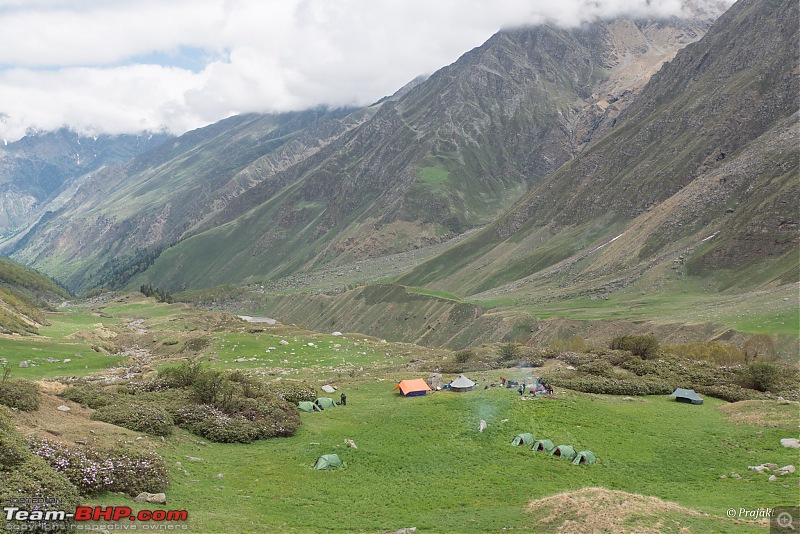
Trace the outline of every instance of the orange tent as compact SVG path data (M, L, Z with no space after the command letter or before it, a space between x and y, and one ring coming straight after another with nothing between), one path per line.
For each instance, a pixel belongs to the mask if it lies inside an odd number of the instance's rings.
M420 396L425 395L427 391L431 391L431 389L423 379L414 379L412 380L403 380L393 389L400 389L403 396Z

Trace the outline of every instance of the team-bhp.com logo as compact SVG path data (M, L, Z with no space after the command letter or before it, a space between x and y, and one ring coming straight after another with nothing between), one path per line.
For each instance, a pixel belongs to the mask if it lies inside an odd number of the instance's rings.
M95 507L83 506L76 507L75 512L67 512L63 510L28 510L15 506L4 506L5 521L26 522L44 522L48 523L64 521L86 522L111 521L116 522L124 520L146 522L173 522L188 521L188 510L141 510L135 513L130 507L124 506Z

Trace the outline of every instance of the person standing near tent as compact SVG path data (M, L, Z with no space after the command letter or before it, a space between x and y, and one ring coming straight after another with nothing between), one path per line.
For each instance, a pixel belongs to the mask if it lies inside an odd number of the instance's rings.
M347 398L344 392L342 392L341 395L341 405L346 406L346 400Z

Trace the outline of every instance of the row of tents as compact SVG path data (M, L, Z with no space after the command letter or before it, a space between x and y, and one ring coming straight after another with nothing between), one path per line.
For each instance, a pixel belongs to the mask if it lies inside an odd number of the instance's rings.
M532 451L537 452L544 452L552 456L569 460L575 465L584 464L592 464L596 463L596 456L592 451L588 450L577 451L570 445L561 445L557 446L549 439L535 440L531 433L523 433L515 436L512 441L512 445L517 446L530 446Z
M298 410L305 412L323 411L325 409L336 407L336 403L331 398L325 397L319 397L312 402L310 401L302 401L298 403Z

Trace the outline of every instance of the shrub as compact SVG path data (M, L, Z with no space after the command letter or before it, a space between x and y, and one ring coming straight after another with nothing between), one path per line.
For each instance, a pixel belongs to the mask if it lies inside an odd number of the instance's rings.
M737 402L747 400L756 400L768 398L763 393L750 389L743 388L737 385L725 384L727 385L704 386L695 388L699 394L713 397L725 400L729 402Z
M192 386L200 375L204 372L200 360L190 360L173 367L168 367L159 371L158 378L171 387L179 388Z
M612 365L607 361L600 359L579 364L577 368L580 372L610 378L615 377L615 373Z
M295 405L302 401L313 401L317 398L316 390L311 386L300 382L287 380L281 380L268 383L263 386L263 391Z
M759 361L750 364L745 370L743 374L743 386L763 392L773 390L781 383L781 370L779 366L767 362Z
M107 392L101 387L93 384L82 383L73 385L67 388L61 395L65 399L87 406L93 409L97 409L110 404L114 402L114 394Z
M637 356L644 358L653 358L658 355L659 347L657 339L651 335L621 335L613 338L610 344L610 348L616 350L626 350Z
M462 364L467 363L467 362L475 357L475 353L471 350L465 349L467 350L461 350L454 353L454 362Z
M39 389L35 383L22 379L4 380L0 381L0 403L6 406L24 411L34 411L38 409L40 401Z
M154 452L141 452L117 449L76 448L59 442L36 438L30 438L28 443L31 450L57 471L63 474L86 496L106 491L123 492L130 495L135 495L142 491L153 492L162 491L168 484L169 470L161 457Z
M275 397L269 398L247 399L247 403L240 412L245 419L250 420L257 431L257 439L265 439L273 437L285 437L293 435L301 423L299 414L295 406Z
M249 443L258 438L258 431L248 420L241 416L229 416L213 406L207 405L191 405L179 410L177 416L181 426L194 433L215 442L232 443L236 442L243 443Z
M174 422L169 412L164 408L153 403L127 402L123 400L102 407L92 414L92 419L98 420L126 428L130 430L148 433L154 435L165 436L172 435Z
M517 343L509 342L501 344L498 348L498 355L501 361L510 361L520 356L521 350L521 346Z
M0 503L11 503L12 499L29 498L35 503L28 508L33 511L43 507L35 502L51 503L57 500L62 509L68 510L73 509L79 504L77 488L62 474L58 473L43 460L32 453L27 447L24 439L15 429L5 408L0 408L0 481ZM25 521L18 524L4 522L2 526L14 531L29 527L29 522ZM36 524L42 531L52 526L52 530L62 526L61 522L51 524Z
M588 393L622 395L646 395L650 394L650 389L644 381L636 381L621 379L616 379L587 375L569 376L561 375L543 376L542 380L555 388L560 387Z

